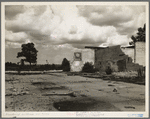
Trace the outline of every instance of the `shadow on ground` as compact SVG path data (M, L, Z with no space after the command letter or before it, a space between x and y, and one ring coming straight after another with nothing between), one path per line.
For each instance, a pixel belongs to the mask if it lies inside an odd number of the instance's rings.
M56 109L60 111L119 111L119 109L114 106L110 103L103 100L96 100L92 98L86 97L82 97L80 98L74 98L70 100L60 101L61 102L56 102L53 104Z

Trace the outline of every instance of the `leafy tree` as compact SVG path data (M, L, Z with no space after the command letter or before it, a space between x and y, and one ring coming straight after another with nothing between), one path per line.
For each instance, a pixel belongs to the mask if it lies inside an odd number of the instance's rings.
M15 63L10 62L6 62L5 65L6 66L17 66L17 64Z
M82 72L92 73L96 71L94 68L95 67L91 64L93 63L86 62L83 67L82 70Z
M145 42L145 38L146 30L145 32L146 26L146 25L145 23L143 28L140 28L142 27L138 28L138 31L136 36L134 36L132 34L131 38L132 40L129 44L131 45L135 45L135 42L140 41L141 41Z
M34 46L34 44L32 43L28 43L26 44L22 44L22 51L20 52L18 52L17 58L21 57L25 57L24 61L29 62L30 64L31 67L31 63L35 63L38 61L36 61L37 59L37 52L38 52Z
M61 68L62 66L63 71L70 71L70 63L69 62L65 57L62 62Z
M110 67L107 67L106 71L105 69L106 74L108 74L108 75L112 73L112 71Z

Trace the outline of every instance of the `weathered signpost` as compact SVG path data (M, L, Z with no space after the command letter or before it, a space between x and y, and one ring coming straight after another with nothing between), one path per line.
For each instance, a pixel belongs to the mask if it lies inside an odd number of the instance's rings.
M75 52L74 54L74 58L72 63L71 64L71 72L78 72L82 70L83 64L82 57L82 53L80 52Z

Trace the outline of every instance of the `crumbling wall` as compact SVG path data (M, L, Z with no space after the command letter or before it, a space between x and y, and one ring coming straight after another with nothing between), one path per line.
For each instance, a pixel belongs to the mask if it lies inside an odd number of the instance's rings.
M118 71L122 70L121 71L125 70L126 64L126 62L122 62L121 66L120 63L116 63L119 61L125 60L129 57L128 56L124 54L120 48L120 46L111 46L113 47L108 47L103 49L99 49L95 50L95 68L99 69L100 71L104 71L106 70L108 66L114 71Z
M71 67L71 71L74 72L78 72L82 71L82 69L84 65L86 62L91 62L94 66L94 58L95 54L94 56L95 53L93 49L82 49L84 50L80 51L82 58L81 56L81 61L77 61L74 56L72 60L70 63Z
M122 60L117 61L118 71L125 71L126 69L126 59Z
M145 43L143 42L137 42L136 45L136 64L131 61L134 61L134 48L126 48L122 49L118 44L118 46L114 46L103 48L85 49L84 48L81 52L82 56L82 60L80 61L74 61L76 60L71 61L71 71L81 71L83 66L86 62L92 62L93 65L94 63L95 68L96 68L100 71L104 71L109 67L114 71L120 71L131 70L135 70L140 67L142 67L137 64L138 62L141 65L145 66Z
M145 48L145 42L136 42L135 46L136 54L136 63L137 63L144 66L146 65L145 62L145 58L146 60L145 55L145 50L146 46Z
M70 63L71 71L72 72L78 72L82 71L83 63L82 61L74 61Z
M91 62L94 66L95 53L94 49L85 49L83 50L82 51L82 60L84 64L87 62Z

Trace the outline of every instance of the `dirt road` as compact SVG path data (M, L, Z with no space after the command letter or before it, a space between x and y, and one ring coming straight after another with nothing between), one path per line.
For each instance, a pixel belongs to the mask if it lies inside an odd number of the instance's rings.
M21 75L6 74L5 85L5 107L6 111L145 111L145 86L143 85L134 84L107 80L90 78L78 76L68 76L64 73L48 73L44 74Z

